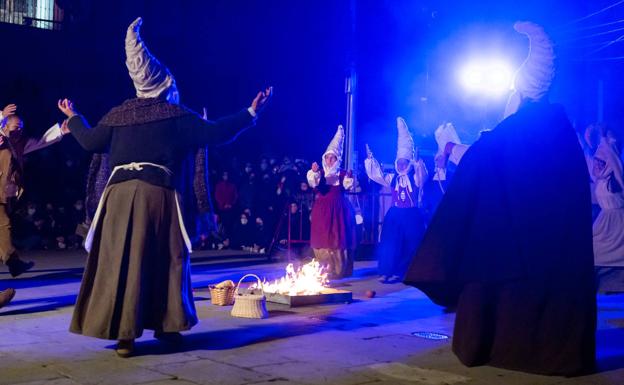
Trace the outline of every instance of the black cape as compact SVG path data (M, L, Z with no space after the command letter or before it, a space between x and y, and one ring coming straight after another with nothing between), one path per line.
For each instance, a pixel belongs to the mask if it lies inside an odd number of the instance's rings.
M471 366L485 364L534 373L572 375L590 372L594 366L596 313L593 266L591 202L586 164L575 133L562 107L545 103L533 103L522 107L518 112L501 122L493 131L487 132L467 151L436 212L406 275L405 283L419 288L438 304L457 308L453 345L453 350L464 364Z

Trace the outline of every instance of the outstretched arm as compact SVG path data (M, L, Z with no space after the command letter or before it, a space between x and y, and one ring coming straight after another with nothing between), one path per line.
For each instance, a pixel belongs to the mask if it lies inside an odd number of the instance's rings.
M29 153L46 147L55 143L59 142L65 134L69 132L64 130L67 124L65 120L62 125L56 124L47 130L40 139L29 138L26 142L24 149L24 155Z
M206 119L204 110L204 117L190 116L191 122L185 121L180 128L180 132L189 134L188 138L189 143L203 145L219 145L226 144L233 141L247 128L253 125L258 113L264 109L272 96L273 88L269 87L264 91L259 92L253 100L250 107L235 114L221 118L215 121L210 121ZM190 131L188 127L193 127Z
M423 188L425 184L428 179L428 172L425 164L423 160L422 159L418 159L414 164L414 179L416 184L418 188Z
M69 130L83 148L88 151L104 151L109 145L112 133L112 128L108 126L98 126L91 128L90 127L85 118L77 113L72 102L68 99L58 100L58 107L68 118L67 126Z
M374 158L369 146L366 144L367 153L367 157L365 160L365 170L368 177L373 181L381 185L386 187L390 185L385 176L378 161Z

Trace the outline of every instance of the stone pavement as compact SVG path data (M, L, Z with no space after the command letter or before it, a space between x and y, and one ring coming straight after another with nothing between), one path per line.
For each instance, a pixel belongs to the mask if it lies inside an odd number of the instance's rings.
M375 262L357 262L355 276L340 283L340 287L354 292L353 303L291 308L281 305L269 305L270 318L262 320L239 319L229 316L230 307L211 306L206 285L226 279L237 279L249 271L270 278L282 275L285 262L270 263L256 256L227 256L201 252L193 254L193 278L200 324L185 334L183 346L173 350L154 341L149 330L137 343L137 356L126 359L115 357L113 342L70 334L67 330L84 262L84 254L79 252L47 252L29 256L37 262L34 272L12 280L5 270L0 270L0 290L10 286L19 290L13 303L0 310L0 384L64 385L81 384L178 384L352 384L423 384L427 385L460 384L592 384L624 384L624 296L599 296L598 360L602 371L591 376L572 378L538 376L488 367L468 368L462 366L450 351L450 339L431 339L414 336L414 332L438 333L443 337L452 335L454 315L433 304L419 291L399 284L383 285L376 282ZM366 298L364 294L369 289L378 291L375 298Z

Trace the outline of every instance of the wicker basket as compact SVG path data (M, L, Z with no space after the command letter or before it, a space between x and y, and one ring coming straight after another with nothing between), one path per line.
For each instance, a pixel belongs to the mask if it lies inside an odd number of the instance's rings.
M211 302L213 305L224 306L233 305L234 301L234 297L235 287L231 286L226 286L222 287L211 285L209 288L211 298Z
M266 298L263 289L263 285L259 277L253 274L247 274L240 279L234 293L234 305L230 314L235 317L260 319L268 317L268 312L266 306ZM249 277L250 276L256 278L262 294L242 294L238 292L240 285L244 278Z

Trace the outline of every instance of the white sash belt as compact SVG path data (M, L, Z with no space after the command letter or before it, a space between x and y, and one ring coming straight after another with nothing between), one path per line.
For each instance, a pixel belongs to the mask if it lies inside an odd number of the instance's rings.
M158 164L147 162L134 162L114 167L105 187L107 187L115 173L119 170L134 170L139 171L143 169L143 166L149 166L159 168L171 176L174 173L166 167ZM104 194L102 194L85 240L85 249L90 252L96 228L104 203ZM177 191L174 190L175 201L177 210L179 226L186 246L189 252L192 252L192 247L191 242L184 224L181 208L179 202Z

